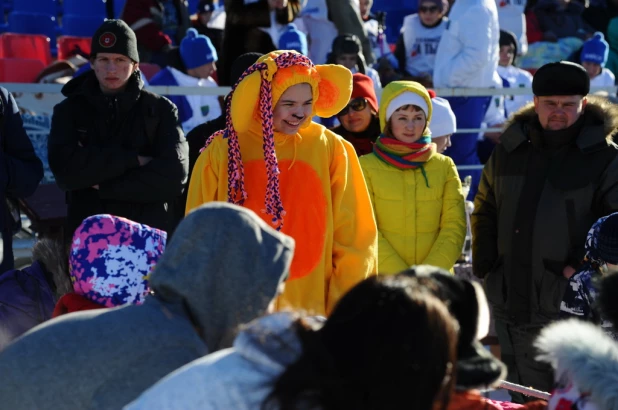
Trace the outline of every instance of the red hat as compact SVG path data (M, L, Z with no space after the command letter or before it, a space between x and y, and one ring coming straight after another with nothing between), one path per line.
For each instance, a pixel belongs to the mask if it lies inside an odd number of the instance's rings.
M352 75L353 79L353 88L352 93L350 99L361 98L365 98L369 104L376 113L379 111L377 98L375 92L374 88L374 84L371 78L366 75L360 73L356 73Z

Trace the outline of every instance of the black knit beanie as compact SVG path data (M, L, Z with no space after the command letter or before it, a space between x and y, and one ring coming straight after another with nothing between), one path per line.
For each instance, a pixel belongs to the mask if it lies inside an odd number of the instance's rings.
M91 48L91 58L96 57L97 53L112 53L124 55L135 62L139 62L139 57L137 49L137 42L135 33L123 20L106 20L97 30L93 36Z

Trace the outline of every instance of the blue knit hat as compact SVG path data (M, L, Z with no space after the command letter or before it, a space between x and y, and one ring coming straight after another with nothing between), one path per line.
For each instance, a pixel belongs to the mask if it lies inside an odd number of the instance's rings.
M181 57L187 69L191 69L217 61L218 57L216 50L211 41L207 36L198 34L197 30L190 28L181 42L180 47L180 51Z
M603 218L596 223L598 230L596 238L596 248L593 252L598 259L604 262L614 264L618 264L618 213L615 213Z
M581 54L581 62L590 62L598 64L602 66L606 64L608 58L609 46L607 42L605 41L603 33L599 32L596 32L593 37L586 41L583 46Z
M294 24L290 23L284 30L279 40L279 50L293 50L298 52L306 56L308 55L308 49L306 35L297 29L297 28Z

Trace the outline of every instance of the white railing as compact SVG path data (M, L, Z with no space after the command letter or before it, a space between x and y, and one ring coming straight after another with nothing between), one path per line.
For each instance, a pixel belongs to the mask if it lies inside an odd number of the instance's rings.
M505 95L532 95L532 88L435 88L436 94L443 97L461 97L482 96ZM147 86L146 89L158 94L169 95L226 95L232 89L229 87L214 87L210 88L200 87L159 86L158 86ZM37 93L60 93L63 85L59 84L5 83L0 83L0 86L4 87L12 92ZM591 93L601 92L616 93L618 90L618 86L611 87L591 87Z
M532 95L532 88L435 88L436 94L442 97L470 97L504 95ZM222 96L226 95L231 91L231 87L210 87L212 88L198 87L160 86L147 86L146 89L152 92L163 95L197 95ZM0 83L0 86L4 87L13 93L31 93L35 94L40 93L56 94L60 93L63 85L59 84L7 83ZM459 129L457 133L500 132L501 128L472 128L470 129ZM618 86L611 87L591 87L591 93L602 92L606 92L610 94L615 94L618 90ZM482 169L483 165L472 165L468 166L458 166L458 170L469 170Z

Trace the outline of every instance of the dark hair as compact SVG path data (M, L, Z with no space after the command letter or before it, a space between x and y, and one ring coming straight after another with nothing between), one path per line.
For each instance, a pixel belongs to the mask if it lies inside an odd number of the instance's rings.
M322 328L316 331L308 329L301 320L296 322L296 332L301 341L303 352L301 357L286 369L276 382L271 393L261 407L284 410L302 408L338 409L402 409L431 410L436 399L441 399L445 409L453 387L453 369L456 359L457 324L444 304L434 296L422 282L430 283L426 279L396 275L372 277L361 282L343 296Z
M423 109L419 106L411 104L406 104L396 109L395 112L404 111L405 111L411 108L411 110L415 112L419 111L424 113ZM384 136L391 138L395 137L392 131L391 121L390 117L386 122L385 128L383 131ZM427 116L425 119L427 120Z
M65 245L61 239L56 240L47 238L42 238L35 243L32 250L32 260L39 262L44 272L46 278L57 299L66 294L74 291L70 277L68 263L70 247Z
M357 62L358 72L366 75L366 63L362 51L362 44L360 40L356 35L349 33L345 33L336 37L333 41L330 52L327 56L327 60L326 64L337 64L336 61L341 54L357 54Z

